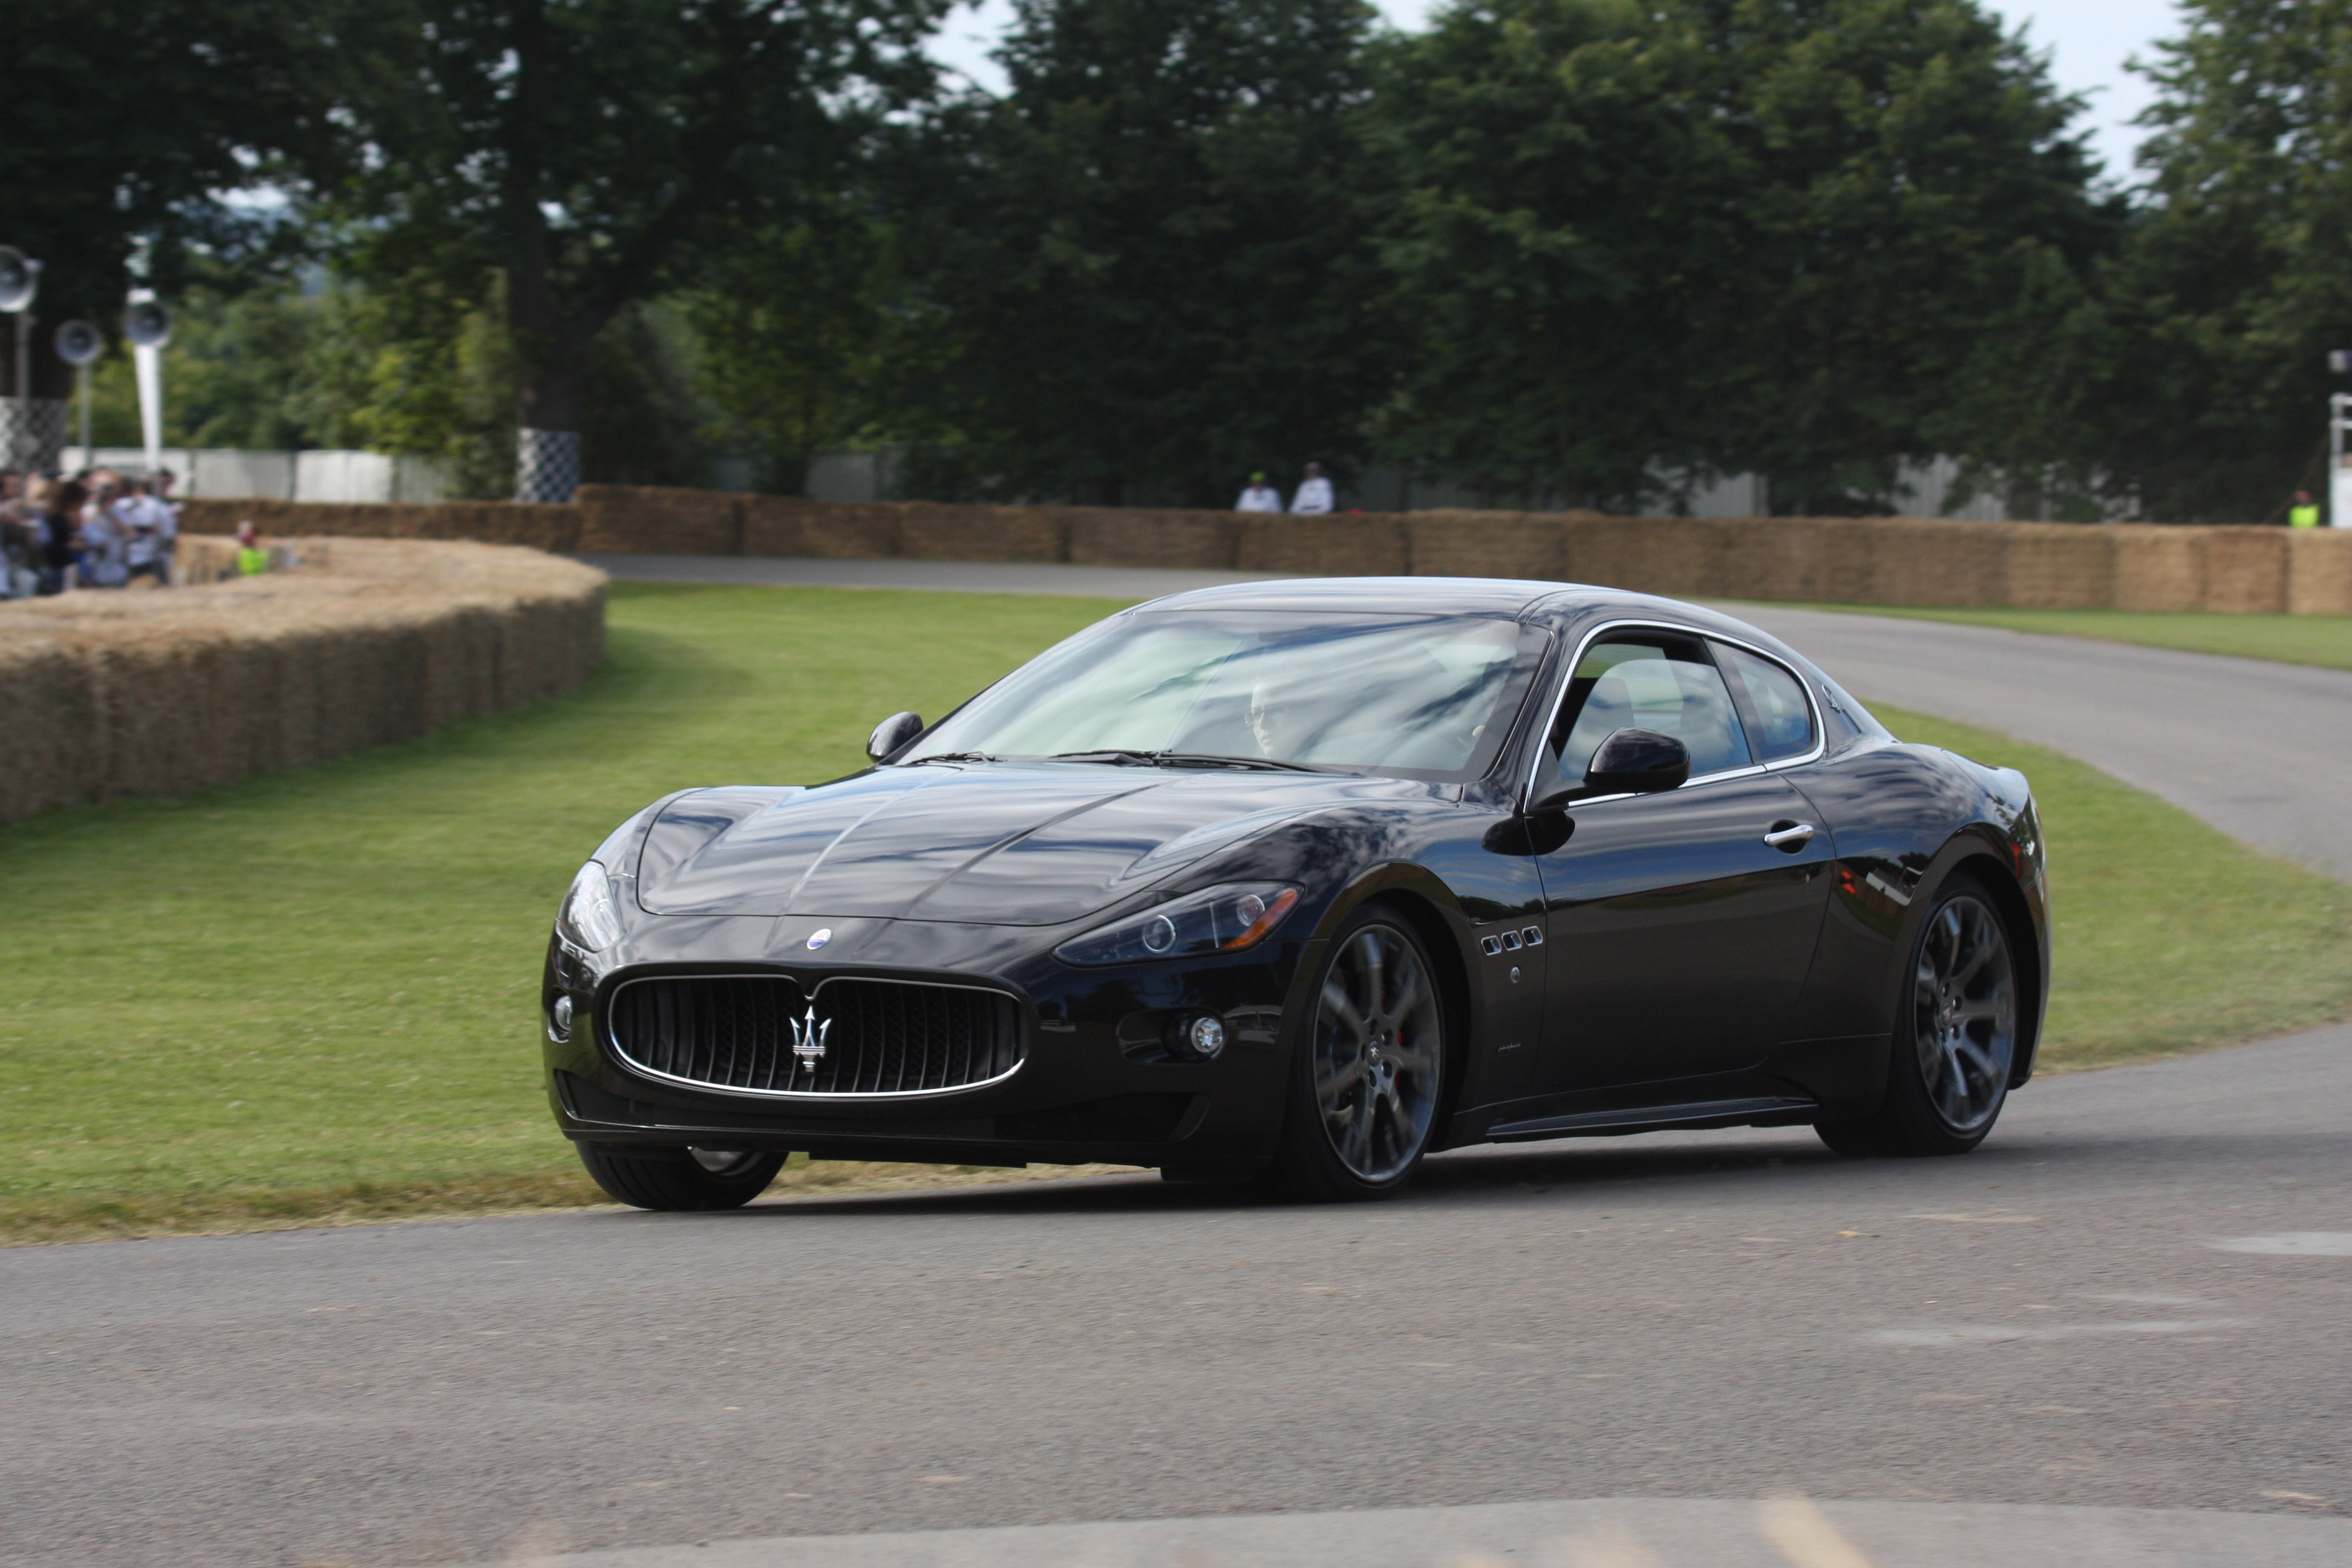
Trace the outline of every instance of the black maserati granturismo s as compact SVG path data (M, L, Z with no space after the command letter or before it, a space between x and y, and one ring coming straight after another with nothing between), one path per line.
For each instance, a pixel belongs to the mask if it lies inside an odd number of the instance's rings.
M1031 660L935 723L901 712L875 729L868 769L824 784L692 788L647 805L597 847L562 900L544 967L543 1035L552 1110L596 1182L621 1202L675 1211L740 1205L767 1186L785 1156L997 1165L1105 1162L1158 1168L1171 1179L1255 1179L1299 1199L1362 1199L1396 1192L1430 1152L1467 1144L1696 1128L1810 1124L1840 1154L1918 1155L1971 1150L2032 1070L2049 978L2044 848L2026 778L1893 736L1824 673L1773 637L1705 607L1601 588L1516 581L1412 578L1269 582L1178 595L1118 613Z

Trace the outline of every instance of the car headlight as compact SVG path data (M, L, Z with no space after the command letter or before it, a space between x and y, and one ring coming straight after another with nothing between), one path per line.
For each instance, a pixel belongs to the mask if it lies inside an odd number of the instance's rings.
M621 934L621 922L612 884L601 864L592 859L583 865L574 878L559 910L556 924L558 932L569 942L587 952L598 952L616 942Z
M1282 883L1230 884L1192 893L1072 939L1055 950L1055 957L1073 965L1106 965L1239 951L1254 945L1270 932L1298 901L1299 889Z

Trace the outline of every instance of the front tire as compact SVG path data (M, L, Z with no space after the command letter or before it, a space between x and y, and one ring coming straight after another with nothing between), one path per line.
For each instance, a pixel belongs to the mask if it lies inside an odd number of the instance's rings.
M1973 876L1958 873L1944 883L1915 941L1899 1009L1886 1096L1879 1110L1868 1117L1815 1124L1817 1133L1832 1151L1845 1155L1906 1157L1965 1153L1988 1136L2005 1102L2018 1037L2021 987L2010 930L1989 889Z
M681 1148L674 1149L622 1150L582 1142L576 1146L583 1164L598 1185L616 1201L644 1209L666 1212L704 1212L738 1208L758 1197L772 1183L787 1157L782 1154Z
M1389 1196L1409 1182L1432 1143L1446 1069L1445 1013L1436 971L1419 935L1392 913L1376 907L1353 917L1336 936L1315 989L1315 1016L1295 1055L1281 1143L1268 1179L1278 1194L1302 1202L1357 1201Z

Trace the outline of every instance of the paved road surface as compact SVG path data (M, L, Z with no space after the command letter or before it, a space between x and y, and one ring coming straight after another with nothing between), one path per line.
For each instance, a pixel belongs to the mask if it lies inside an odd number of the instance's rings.
M2073 754L2254 845L2343 879L2352 880L2352 672L1917 620L1749 605L1722 606L1800 647L1860 696L1991 728ZM1255 577L1242 574L981 563L602 555L582 557L620 577L648 581L750 582L1143 597Z
M1910 619L1748 605L1723 607L1796 646L1860 696L1994 729L2082 759L2260 847L2343 879L2352 880L2352 671Z
M1196 1542L1201 1563L1439 1566L1478 1546L1503 1561L1696 1566L1772 1561L1754 1499L1781 1492L1885 1504L1827 1517L1876 1563L2340 1563L2352 1489L2345 1454L2352 1332L2352 1027L2032 1085L1983 1150L1962 1161L1839 1163L1801 1131L1659 1136L1444 1155L1402 1200L1370 1208L1272 1207L1143 1177L764 1205L714 1217L604 1213L0 1251L0 1563L106 1568L360 1568L601 1551L604 1568L836 1568L887 1563L1171 1563L1150 1542ZM783 1538L1217 1516L1278 1516L1101 1535L774 1544ZM1482 1506L1581 1499L1671 1500L1512 1515ZM2072 1510L2175 1509L2250 1516L2194 1523ZM1421 1510L1355 1524L1277 1517L1365 1509ZM1580 1558L1536 1543L1580 1531L1599 1541ZM768 1543L677 1554L650 1549L706 1541Z

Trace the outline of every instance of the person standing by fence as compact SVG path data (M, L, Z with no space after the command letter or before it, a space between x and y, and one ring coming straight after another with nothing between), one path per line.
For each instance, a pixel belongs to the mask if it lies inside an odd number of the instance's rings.
M2293 503L2288 511L2288 521L2291 528L2317 528L2320 521L2320 509L2310 493L2305 490L2297 490L2294 495Z
M1320 462L1310 461L1305 465L1305 477L1294 497L1290 510L1293 515L1319 515L1330 513L1335 506L1331 482L1324 475Z
M1244 512L1265 512L1279 513L1284 510L1280 492L1269 484L1264 472L1260 471L1251 475L1249 483L1237 500L1234 510Z

